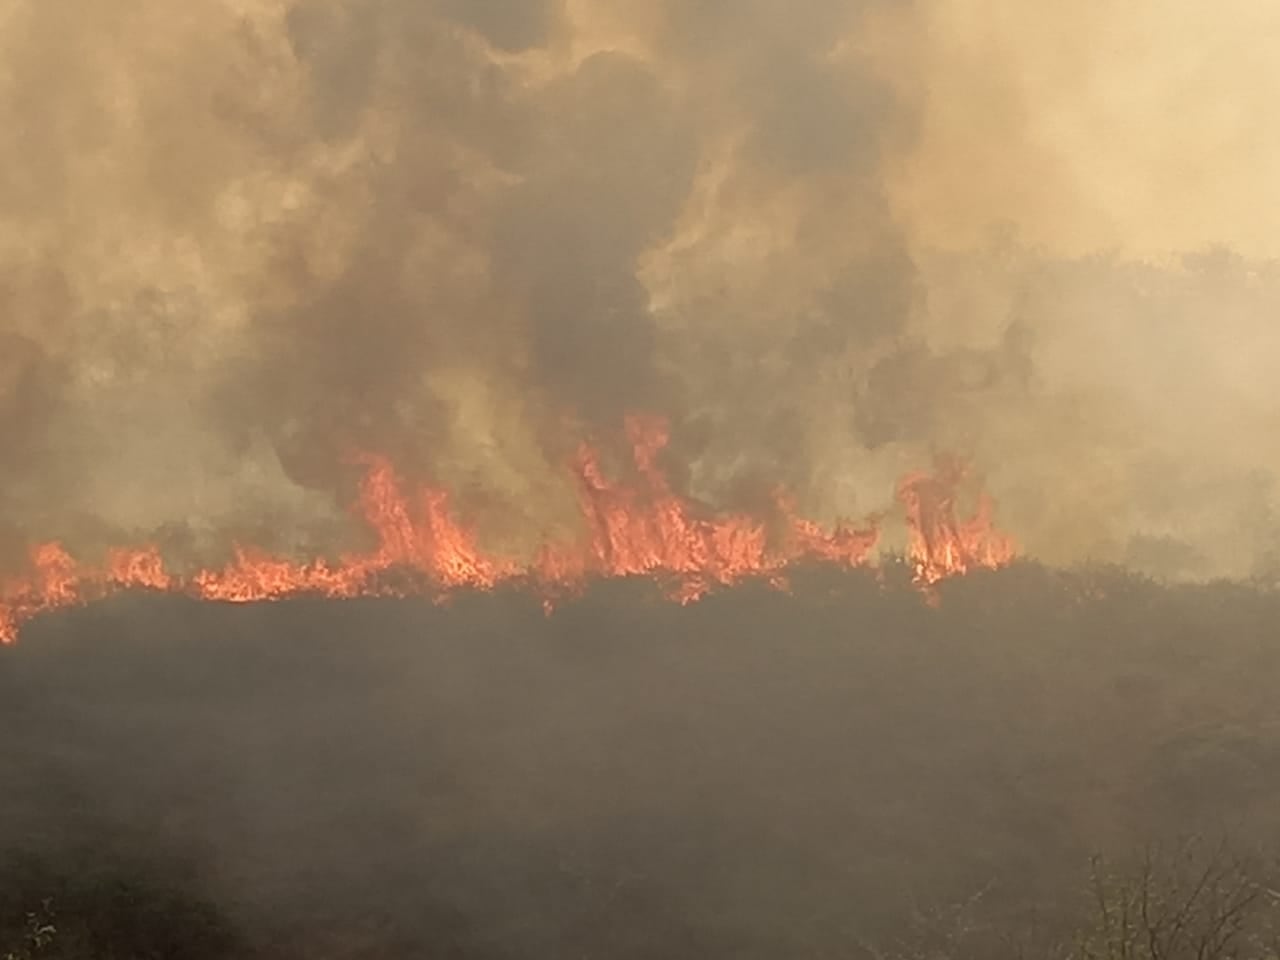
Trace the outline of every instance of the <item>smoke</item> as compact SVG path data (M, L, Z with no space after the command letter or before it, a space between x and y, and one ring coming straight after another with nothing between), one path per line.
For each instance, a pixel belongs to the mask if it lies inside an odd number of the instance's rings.
M883 509L898 475L948 448L972 458L999 501L999 518L1032 553L1054 561L1121 559L1167 575L1245 575L1274 569L1277 537L1272 374L1280 349L1268 321L1279 295L1271 179L1280 143L1263 118L1280 82L1266 47L1277 13L1256 1L1072 5L1057 12L965 0L619 3L614 0L210 0L53 4L12 0L0 8L0 446L0 542L14 556L31 540L59 536L77 550L157 535L184 559L214 558L238 538L299 553L332 549L350 539L351 450L386 452L409 477L448 486L495 546L528 546L574 522L563 462L578 437L614 440L622 413L641 408L671 417L676 478L690 494L727 506L764 484L786 483L808 510L828 519Z

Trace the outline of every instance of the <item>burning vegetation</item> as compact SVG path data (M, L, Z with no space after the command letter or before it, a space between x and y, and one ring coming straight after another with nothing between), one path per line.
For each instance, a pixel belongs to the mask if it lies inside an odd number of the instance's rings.
M365 471L355 508L377 542L369 552L345 554L334 562L273 557L249 545L236 546L234 558L223 567L181 576L169 571L158 545L112 548L100 567L80 563L56 542L32 547L29 573L0 581L0 641L13 642L22 623L44 611L90 601L123 590L177 592L208 600L248 603L312 594L331 598L425 594L443 599L455 588L489 590L503 583L521 584L540 595L548 606L592 579L651 575L667 585L670 598L685 604L713 589L753 577L783 587L788 566L798 561L817 561L851 569L871 564L880 537L876 522L827 529L797 514L783 491L776 492L774 518L714 513L672 490L657 461L668 442L667 425L659 418L632 416L625 421L635 479L627 483L607 476L596 451L584 442L572 462L585 534L577 544L544 546L527 562L490 554L452 509L448 491L432 488L406 490L389 459L371 454L355 458ZM956 494L965 469L957 460L943 459L935 474L910 474L897 488L908 530L910 563L921 588L975 568L997 568L1014 558L1013 542L994 527L990 500L984 494L972 519L957 519Z
M409 956L688 958L1054 956L1082 960L1276 957L1275 877L1214 867L1164 889L1144 859L1135 885L1100 873L1087 897L1104 915L1072 948L1007 950L990 939L1050 903L1055 934L1082 929L1071 873L1089 854L1230 823L1254 850L1279 832L1280 459L1274 445L1280 353L1276 123L1278 6L1264 1L1038 4L1012 0L6 0L0 3L0 942L0 960L130 956L159 960L395 960ZM980 943L904 942L910 903L952 903L999 884Z

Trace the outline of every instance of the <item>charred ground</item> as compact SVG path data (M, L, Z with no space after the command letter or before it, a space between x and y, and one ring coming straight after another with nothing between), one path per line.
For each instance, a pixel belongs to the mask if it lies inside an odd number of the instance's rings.
M1 908L13 943L49 897L60 937L47 955L182 957L709 957L852 956L895 937L918 912L987 891L976 912L993 930L1072 927L1088 855L1198 833L1264 849L1280 820L1279 594L1243 584L1171 588L1112 569L1065 573L1019 564L943 583L937 607L906 584L883 586L869 572L800 571L787 594L749 583L680 608L643 581L604 582L545 617L537 600L516 591L458 596L445 608L418 601L298 601L239 607L133 594L36 620L0 659L0 746L4 759Z

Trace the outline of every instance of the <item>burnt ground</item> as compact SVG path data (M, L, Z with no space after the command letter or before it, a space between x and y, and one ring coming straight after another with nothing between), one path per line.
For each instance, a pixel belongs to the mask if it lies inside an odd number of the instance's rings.
M545 618L537 601L516 592L461 597L442 609L420 601L296 601L239 608L136 594L45 617L27 626L19 646L0 652L0 923L14 942L28 913L48 897L59 933L48 956L367 958L432 957L856 957L931 909L983 895L973 908L996 930L1067 927L1089 855L1192 834L1231 836L1233 843L1269 848L1280 824L1280 595L1242 585L1166 587L1116 571L1057 573L1025 564L948 583L936 609L907 587L880 588L869 575L816 570L797 575L791 595L748 584L684 608L662 602L646 583L604 583Z

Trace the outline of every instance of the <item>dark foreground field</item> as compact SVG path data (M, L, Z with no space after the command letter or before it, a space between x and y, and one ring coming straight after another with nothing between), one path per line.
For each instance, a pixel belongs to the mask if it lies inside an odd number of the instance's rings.
M419 601L297 602L234 608L159 597L125 597L31 623L18 647L0 652L0 955L141 958L716 958L862 957L879 950L937 957L1065 943L1086 913L1090 854L1118 857L1193 835L1230 839L1233 851L1272 851L1280 834L1280 595L1243 586L1165 588L1113 572L1058 574L1027 565L949 583L937 609L906 587L883 590L868 576L815 571L797 577L792 595L747 585L685 608L660 602L646 584L605 583L546 618L535 600L516 594L463 597L444 609ZM56 932L44 947L27 937L46 915Z

